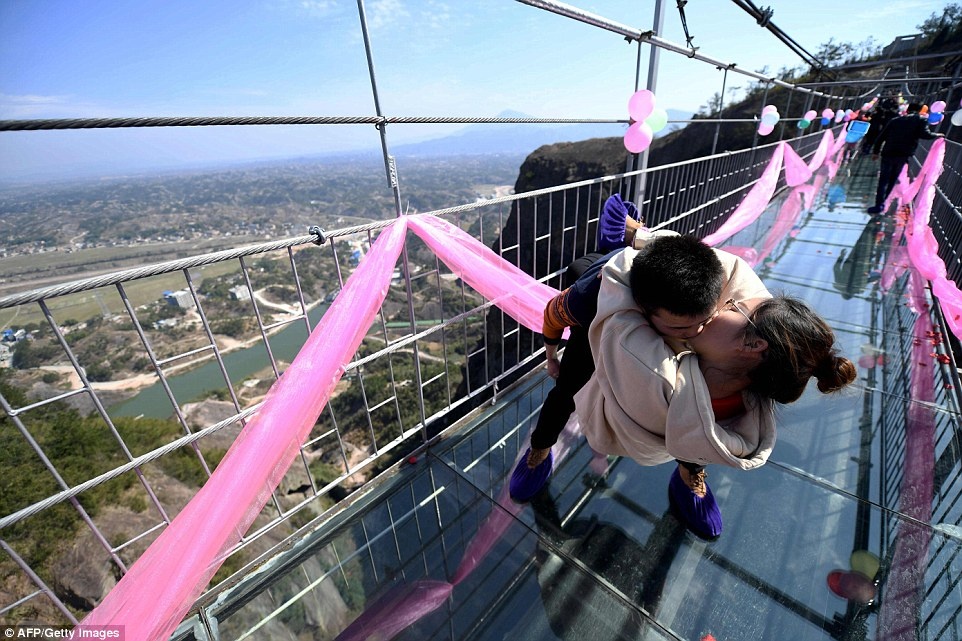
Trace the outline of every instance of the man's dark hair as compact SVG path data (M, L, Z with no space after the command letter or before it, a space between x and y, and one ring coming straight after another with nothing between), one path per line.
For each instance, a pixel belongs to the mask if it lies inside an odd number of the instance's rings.
M637 304L648 314L662 308L670 313L682 316L709 315L716 309L724 284L724 268L713 250L694 236L666 236L655 236L633 259L629 277L633 297Z
M913 102L907 105L906 113L919 113L921 110L922 104Z

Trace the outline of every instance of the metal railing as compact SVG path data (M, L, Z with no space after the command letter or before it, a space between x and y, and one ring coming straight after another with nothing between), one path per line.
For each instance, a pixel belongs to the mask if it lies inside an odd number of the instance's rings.
M1 298L0 309L36 307L46 324L30 343L32 351L58 350L44 361L47 372L57 372L57 382L39 387L29 400L0 393L0 402L29 459L19 471L49 482L50 495L0 516L0 537L11 560L37 589L0 608L0 615L22 605L22 599L44 596L66 614L69 610L49 586L55 579L37 553L18 552L48 518L82 521L99 550L89 562L108 560L122 574L210 474L238 430L260 406L260 398L312 330L325 306L353 269L358 247L366 251L384 222L323 232L114 273ZM257 547L256 540L283 523L282 530L323 512L399 456L430 442L445 426L542 361L541 341L454 277L418 240L407 240L410 276L398 275L360 351L346 367L340 389L325 409L268 507L235 551L234 568ZM605 199L614 192L625 192L642 171L574 183L431 212L467 230L516 265L555 285L568 258L593 250L597 220ZM774 145L646 169L648 187L642 207L649 225L704 235L722 223L756 180ZM97 434L94 444L117 451L112 457L96 457L80 471L71 456L82 444L64 442L66 434L45 432L50 421L75 421L80 427L74 438ZM105 326L129 339L122 362L103 380L102 360L118 353L106 344L93 351L79 338ZM152 382L132 400L117 402L115 388L123 386L127 363L141 363ZM136 506L122 533L97 521L108 500ZM255 339L239 351L224 333L226 319L247 322ZM99 300L110 313L79 323L71 319L83 298ZM218 397L220 414L206 420L194 412L198 399ZM797 139L802 152L813 149L819 135ZM174 301L174 324L156 320ZM232 358L240 353L248 361L242 369ZM143 432L161 432L153 442ZM281 344L293 334L293 347Z

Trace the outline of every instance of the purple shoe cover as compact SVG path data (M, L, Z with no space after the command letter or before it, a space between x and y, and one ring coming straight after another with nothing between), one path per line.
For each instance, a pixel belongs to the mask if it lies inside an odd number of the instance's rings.
M544 486L552 471L553 459L553 454L550 450L547 458L534 469L527 468L527 459L530 452L529 447L517 464L511 476L509 483L509 492L512 499L519 502L526 502L536 495Z
M598 230L596 242L597 251L607 253L624 246L625 234L625 220L627 216L639 221L640 215L634 203L625 203L622 199L621 195L616 193L609 197L606 202L598 222Z
M668 489L669 501L674 514L692 533L703 539L711 541L717 539L722 532L722 515L710 489L706 484L706 496L702 498L697 496L683 481L677 467L670 478Z

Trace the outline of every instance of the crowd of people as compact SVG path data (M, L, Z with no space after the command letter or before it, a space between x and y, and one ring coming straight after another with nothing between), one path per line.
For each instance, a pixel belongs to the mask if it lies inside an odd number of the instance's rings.
M861 150L863 154L871 153L874 159L880 159L878 181L874 204L867 209L868 213L875 214L882 213L885 203L898 180L910 157L914 155L920 140L944 137L943 133L935 133L930 130L928 120L923 113L923 105L916 102L904 103L901 108L895 98L888 97L879 100L875 108L860 117L869 122L869 127L862 141Z

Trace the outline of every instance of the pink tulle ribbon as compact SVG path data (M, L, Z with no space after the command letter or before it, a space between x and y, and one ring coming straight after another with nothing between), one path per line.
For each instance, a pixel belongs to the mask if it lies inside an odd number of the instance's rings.
M879 614L878 639L882 641L915 641L924 594L925 578L932 533L931 528L922 524L931 522L935 468L935 421L933 409L935 400L930 339L932 328L922 279L917 271L910 276L910 306L918 315L914 325L910 390L912 402L908 404L903 472L900 486L898 512L911 517L898 523L893 554Z
M82 625L124 625L127 640L151 640L168 638L222 563L226 555L248 529L290 466L341 376L344 363L349 363L369 328L389 288L394 268L405 238L406 220L401 218L379 236L371 251L348 281L283 376L271 388L261 408L247 424L207 482L84 621Z

